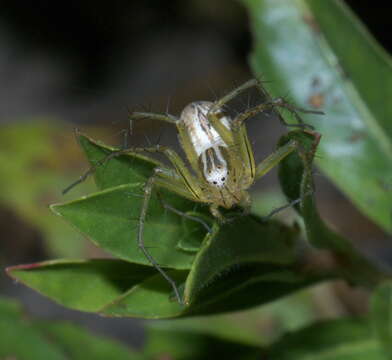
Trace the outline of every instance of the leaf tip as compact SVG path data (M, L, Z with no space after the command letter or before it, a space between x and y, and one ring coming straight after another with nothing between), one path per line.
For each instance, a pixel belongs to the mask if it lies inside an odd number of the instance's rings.
M31 270L37 268L41 266L41 263L31 263L29 264L14 265L12 266L6 267L4 271L9 277L15 280L18 280L13 272L15 271L24 270Z

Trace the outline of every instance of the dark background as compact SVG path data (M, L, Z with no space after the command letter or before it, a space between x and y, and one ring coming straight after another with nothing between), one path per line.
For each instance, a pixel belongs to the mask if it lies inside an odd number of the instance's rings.
M176 115L190 101L214 99L252 76L246 59L252 47L246 12L239 2L218 0L134 1L51 1L37 0L32 1L1 1L0 17L0 126L8 126L16 122L30 122L37 118L46 117L66 121L83 128L95 124L105 126L114 139L119 130L127 126L127 110L143 106L158 112L168 109ZM318 178L321 209L327 219L342 232L355 239L356 244L373 256L388 261L392 259L389 252L385 251L386 237L377 227L364 218L321 174ZM133 320L109 320L62 309L29 290L3 279L1 284L4 293L20 297L32 313L43 317L73 319L84 323L97 331L123 340L139 347L143 340L141 323ZM32 229L5 207L0 209L1 241L19 244L16 252L2 254L6 265L46 259L48 254L40 239L40 233ZM370 1L349 0L349 4L385 48L390 51L392 47L391 6L376 6ZM250 132L269 136L254 139L256 156L259 160L271 151L282 129L277 123L249 123ZM162 142L169 144L176 142L174 132L158 124L148 122L136 126L133 141L139 143L153 141L163 132ZM259 186L274 187L275 178L271 174Z

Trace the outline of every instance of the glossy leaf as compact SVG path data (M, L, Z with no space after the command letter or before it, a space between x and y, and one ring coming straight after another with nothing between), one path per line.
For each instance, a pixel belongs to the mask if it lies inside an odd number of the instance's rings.
M132 289L103 308L100 313L108 316L119 317L137 317L157 319L161 318L184 317L192 315L203 315L214 314L245 309L254 306L269 302L322 280L324 278L308 275L296 275L293 269L283 269L258 266L249 266L233 270L231 274L227 273L211 284L205 284L206 288L199 294L198 301L187 306L180 306L176 301L170 285L158 274ZM170 271L169 274L178 284L182 284L185 280L187 274L177 271Z
M70 308L91 312L97 312L107 316L157 318L167 318L218 313L243 309L274 300L295 291L325 279L325 277L308 271L304 273L298 272L294 255L296 231L277 223L260 224L253 219L241 218L236 225L237 230L233 231L233 224L228 224L212 235L205 247L201 250L189 276L187 271L169 270L169 274L180 288L185 287L187 306L181 306L176 301L170 284L152 267L134 264L118 260L95 260L75 261L59 260L8 268L8 272L11 276L61 304ZM242 240L238 242L238 232L241 232ZM260 240L254 242L257 232ZM218 245L222 246L220 251Z
M177 247L185 251L196 252L200 249L201 243L200 239L204 239L205 236L206 226L208 226L210 232L212 228L212 221L211 217L201 213L192 211L185 214L187 215L196 217L202 220L207 225L202 225L202 224L191 219L182 218L182 226L184 234L177 243Z
M137 240L137 233L141 204L143 200L143 184L124 184L66 203L51 206L52 210L69 222L98 246L119 258L140 264L151 265L138 247ZM194 257L194 253L178 248L177 243L186 237L188 242L200 243L207 232L206 228L199 231L188 231L183 227L184 218L163 208L155 192L151 198L147 213L144 234L144 242L150 253L160 265L178 269L189 269ZM194 209L196 205L192 202L161 189L160 193L167 203L179 210L186 212Z
M102 190L124 184L137 183L144 183L152 174L154 168L158 166L159 163L153 159L142 155L142 154L123 155L112 158L111 160L101 164L101 161L109 154L119 149L117 148L111 147L96 141L82 134L78 134L78 141L91 165L96 167L96 171L94 172L94 176L97 187Z
M111 302L101 309L100 313L106 316L117 317L138 317L151 319L168 318L181 316L185 310L184 306L179 304L176 299L171 286L156 270L155 274ZM168 271L168 275L175 281L178 286L185 282L187 272L183 271L173 271Z
M273 360L321 359L326 360L386 360L380 347L366 321L342 319L340 320L333 320L315 324L298 331L286 335L281 340L274 344L268 353L268 359Z
M7 269L9 275L64 306L81 311L96 312L100 310L103 306L112 301L129 289L135 285L156 274L156 271L150 267L132 264L117 260L102 259L100 260L55 260L32 264L11 267Z
M242 0L249 10L254 38L254 50L250 61L255 73L268 81L263 85L275 96L282 96L289 91L292 102L299 106L321 110L327 114L323 116L304 114L306 122L312 124L323 137L319 149L318 165L350 198L362 211L387 231L392 232L391 214L392 210L392 129L390 120L392 116L392 106L389 100L392 89L392 71L391 60L374 40L342 1L334 0L327 1L313 0Z
M113 153L116 149L95 141L83 135L79 135L78 139L91 165L95 166L94 176L98 187L103 191L67 203L54 205L50 208L57 214L62 216L98 246L119 258L142 264L151 265L139 248L137 242L137 233L141 208L144 196L144 184L151 175L153 170L159 163L140 154L125 155L114 157L106 162L101 162L109 154ZM190 213L197 211L200 215L210 217L207 207L200 204L196 204L165 189L159 187L159 193L154 191L148 207L143 239L151 254L160 265L178 269L190 269L194 255L208 230L200 224L190 220L163 208L162 201L183 212Z
M373 295L371 302L372 317L373 325L374 329L383 348L388 356L388 359L392 357L392 282L387 282L380 285L376 290Z
M335 257L334 259L337 264L336 271L341 275L350 281L366 285L373 285L385 277L386 275L357 251L348 240L328 228L319 215L315 202L313 178L312 175L312 164L320 137L317 133L310 133L299 131L293 131L280 139L278 146L292 140L297 141L300 145L300 151L292 153L283 160L279 165L279 179L283 191L290 201L298 199L303 199L296 207L304 221L306 234L310 243L317 248L331 250Z
M173 300L172 288L159 274L129 291L102 310L104 314L111 316L132 316L154 318L211 314L238 310L268 302L326 278L312 273L302 274L292 268L295 264L295 242L296 232L285 226L275 223L261 224L252 217L243 217L234 223L225 225L220 229L215 231L203 245L197 256L190 273L187 277L178 272L169 272L178 285L185 283L184 301L188 306L181 308ZM255 242L256 233L260 240Z
M292 228L275 221L264 221L253 215L243 216L219 226L211 221L206 209L165 189L159 189L159 197L154 191L147 213L144 236L145 245L158 263L167 268L166 270L184 292L184 300L187 306L180 306L175 300L172 287L151 265L137 247L136 239L144 182L118 185L104 170L105 163L97 167L98 182L112 187L67 203L51 206L54 212L63 217L97 245L119 258L135 264L128 264L119 260L75 261L57 261L10 268L9 272L14 277L65 306L79 310L96 312L109 316L125 317L166 318L218 313L239 310L266 303L325 279L326 275L315 272L302 273L298 267L297 244L298 228ZM131 176L141 176L140 180L149 175L135 175L132 170L132 157L124 159L113 159L113 170L122 181L133 181ZM80 139L90 158L100 159L113 150L82 136ZM164 209L161 199L177 209L202 219L211 228L207 235L206 226ZM118 273L124 274L122 283L113 282ZM96 282L93 292L85 291ZM148 272L144 264L149 266Z
M215 233L207 238L197 256L188 279L185 291L185 301L190 302L202 288L211 283L217 278L234 267L241 265L259 263L281 265L292 264L295 260L296 232L288 227L275 222L262 223L258 218L250 216L240 217L237 220L215 229Z

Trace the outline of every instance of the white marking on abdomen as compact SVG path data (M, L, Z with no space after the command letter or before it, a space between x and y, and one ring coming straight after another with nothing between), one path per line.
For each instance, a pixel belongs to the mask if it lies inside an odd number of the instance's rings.
M196 102L188 105L183 111L181 118L184 122L188 130L190 137L190 139L197 155L199 156L208 149L212 147L227 147L219 134L211 125L207 116L209 110L213 104L212 102ZM228 117L223 117L220 120L228 129L230 126Z
M203 174L207 182L215 186L220 187L224 186L227 180L228 174L228 170L227 163L222 154L221 148L226 148L227 144L224 142L219 134L209 122L207 114L213 104L212 102L196 102L188 105L182 112L181 119L185 124L189 133L190 140L201 163ZM223 115L220 120L226 128L230 129L230 119Z

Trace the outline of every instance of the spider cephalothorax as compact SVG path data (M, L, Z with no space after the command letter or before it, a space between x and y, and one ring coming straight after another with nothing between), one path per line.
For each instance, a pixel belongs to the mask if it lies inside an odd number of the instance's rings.
M174 282L151 256L144 245L143 238L143 232L148 206L154 186L163 187L195 202L208 204L213 215L221 221L226 221L219 211L219 207L229 209L236 206L246 209L250 207L250 199L247 190L255 181L267 173L285 157L297 148L296 141L290 141L278 149L256 166L252 149L249 142L244 121L258 113L280 107L290 110L301 123L295 126L305 126L301 121L295 110L319 114L321 112L302 110L294 107L282 99L270 99L258 80L252 79L215 102L200 101L191 103L185 107L179 118L172 115L141 112L131 113L131 120L147 118L168 122L176 126L180 142L193 173L176 152L169 148L161 145L150 147L130 148L113 152L101 161L97 166L101 165L116 156L141 152L159 152L164 154L172 165L172 170L160 163L147 181L144 188L144 197L139 220L138 245L150 262L171 284L179 302L181 302L180 294ZM232 118L225 113L223 109L225 105L239 94L252 87L257 87L263 95L267 98L265 102L250 108ZM206 224L200 219L190 216L170 207L165 206L178 214L200 222L208 228ZM67 191L79 182L84 180L95 168L91 168L78 181L66 189Z
M221 135L212 124L210 117L212 110L217 121L231 134L232 119L218 107L215 111L213 102L202 101L191 103L185 107L176 123L179 134L179 139L188 160L197 176L197 181L199 189L195 190L198 201L217 205L226 208L230 208L234 205L241 203L247 196L242 191L249 186L245 180L244 175L247 167L254 168L253 161L245 163L241 161L239 154L233 146L233 138L231 135L227 138L223 139ZM244 139L248 145L248 139ZM240 167L237 166L241 163Z

